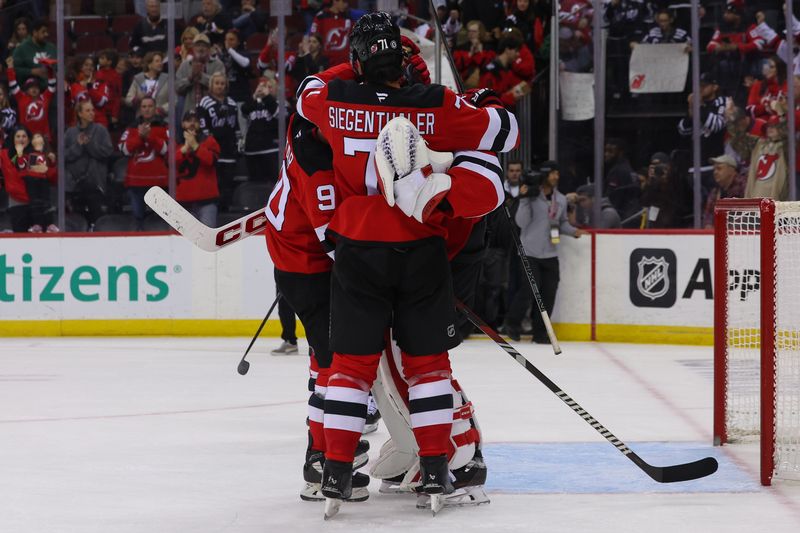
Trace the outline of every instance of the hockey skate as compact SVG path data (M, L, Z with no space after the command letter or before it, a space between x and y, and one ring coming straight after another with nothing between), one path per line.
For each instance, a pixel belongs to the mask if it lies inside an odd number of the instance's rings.
M430 497L430 506L434 516L444 507L446 495L451 494L454 490L451 480L451 474L449 469L447 457L444 455L439 456L427 457L420 457L420 490Z
M378 407L371 393L368 399L368 407L365 425L361 435L365 435L376 431L381 417Z
M453 485L453 492L445 495L443 507L458 507L491 503L484 489L487 475L487 469L479 451L472 460L461 468L451 471L454 478ZM432 506L431 498L426 494L419 494L417 500L417 508L428 508Z
M322 495L321 488L322 477L325 461L324 452L308 450L306 456L306 460L303 467L303 476L306 484L301 491L300 498L305 501L324 501L326 497ZM370 480L369 476L362 473L354 472L352 482L352 494L347 500L353 502L366 501L369 497L368 487ZM360 440L355 453L355 457L352 467L354 471L368 463L369 442L365 440Z
M326 499L325 502L324 519L328 520L337 514L342 501L352 498L353 488L352 483L354 478L353 473L353 464L339 461L327 460L324 465L322 476L321 492Z

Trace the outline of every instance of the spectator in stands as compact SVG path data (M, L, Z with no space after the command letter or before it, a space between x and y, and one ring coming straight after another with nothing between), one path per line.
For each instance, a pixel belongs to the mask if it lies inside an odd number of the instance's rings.
M296 60L291 72L291 76L299 83L308 76L316 74L328 68L328 61L326 56L322 54L322 37L318 34L305 35L299 45Z
M105 83L108 88L109 94L109 102L106 108L109 121L112 127L118 124L120 115L122 95L122 78L117 71L116 67L119 57L115 49L104 49L98 55L98 67L95 77L97 81Z
M487 30L494 40L499 40L501 31L504 26L506 18L505 3L501 0L462 0L460 5L462 14L462 20L472 21L473 20L479 20L483 22Z
M331 5L317 13L310 28L309 33L317 33L322 36L324 45L324 53L328 59L330 67L332 66L349 61L350 46L349 41L349 34L354 22L364 14L362 10L351 9L347 0L332 0Z
M786 138L786 125L783 117L776 115L771 117L765 126L765 137L757 137L742 133L740 139L732 139L732 146L736 146L741 157L750 161L745 194L745 198L757 198L764 197L782 201L788 199L788 172Z
M445 5L444 16L440 17L441 21L442 32L447 46L451 49L454 47L456 38L462 28L461 10L457 4L452 4L449 6Z
M565 27L571 30L579 40L585 44L589 44L592 40L592 21L594 12L591 0L563 0L558 4L559 8L558 19L559 17L559 27Z
M631 164L627 156L627 145L622 138L608 138L605 143L604 150L605 175L603 196L608 198L623 220L628 219L641 211L639 202L640 188Z
M226 74L223 63L219 59L210 57L210 40L205 34L201 33L194 38L192 56L183 61L176 74L176 89L179 95L184 97L183 113L196 108L202 98L208 93L210 77L216 73Z
M524 41L522 32L517 28L512 27L504 29L501 35L501 39L504 37L511 37L520 43L519 53L511 67L513 72L522 80L528 82L533 80L535 73L535 60L533 54Z
M64 182L69 212L84 214L90 226L105 212L106 201L105 196L108 169L108 159L115 151L109 134L105 127L96 123L94 107L89 99L78 102L75 109L77 118L76 125L66 130L64 140L65 151L64 156L66 178Z
M703 227L708 228L714 228L714 208L718 200L729 198L743 198L745 191L747 180L746 176L739 171L738 164L735 158L728 154L724 154L710 159L710 161L714 166L713 177L716 184L709 193L707 198L703 215Z
M683 228L689 225L689 216L691 212L691 198L686 180L677 174L668 155L662 152L656 152L651 158L647 174L642 185L641 200L641 206L648 208L643 223L646 228Z
M559 59L560 63L559 67L561 71L582 73L591 71L593 63L592 48L590 44L580 38L580 34L566 26L559 29Z
M700 111L701 137L701 160L706 160L713 154L723 153L726 122L725 114L727 98L719 94L719 85L714 72L704 72L700 78L700 94L701 98ZM687 116L678 122L678 133L689 141L692 137L693 125L693 105L694 93L687 97Z
M234 175L239 154L238 147L240 132L238 118L238 109L235 101L228 96L228 82L224 72L216 72L210 76L209 85L209 93L200 102L198 108L199 126L204 135L214 137L219 146L219 156L216 163L217 176L221 195L221 205L226 208L232 195Z
M168 23L167 19L161 17L161 4L159 0L146 0L145 4L147 15L136 25L131 33L130 40L130 48L138 47L142 54L152 51L159 51L165 54L167 47L167 39Z
M32 133L41 133L49 139L50 133L50 127L48 109L56 90L56 81L52 69L49 64L45 64L44 69L49 73L47 90L42 93L39 78L31 75L23 84L21 90L18 84L15 64L13 58L7 58L8 70L9 88L11 95L15 98L19 112L18 122Z
M642 0L611 0L604 3L604 15L608 25L608 45L618 41L625 44L619 48L623 52L628 48L631 42L637 42L641 41L646 31L645 20L649 14L647 4Z
M569 224L567 217L567 199L557 189L560 174L557 163L553 161L547 161L539 167L540 187L535 188L530 180L520 187L520 198L515 220L520 229L520 238L546 310L552 316L560 276L557 249L561 234L579 237L586 232ZM532 304L532 295L526 278L519 278L518 283L519 288L514 295L506 315L505 328L509 337L514 340L520 340L521 322ZM549 341L543 321L539 313L533 312L532 316L533 328L533 343L548 343ZM527 276L523 270L520 276Z
M178 66L190 56L192 52L194 38L200 33L198 29L192 25L183 30L180 39L180 44L176 51L176 58L179 58Z
M143 71L143 56L140 48L136 48L129 51L128 55L118 60L116 69L122 78L122 90L123 94L127 94L131 84L135 75Z
M777 112L772 108L772 103L782 96L787 95L787 66L778 56L772 56L763 62L762 71L764 79L755 81L750 89L747 106L747 111L755 118L759 118L767 120Z
M648 33L644 36L641 42L645 44L682 43L687 43L686 49L687 53L691 51L691 38L686 30L674 26L674 18L670 9L660 9L655 16L655 21L656 25L650 29ZM632 41L631 46L633 47L636 43Z
M126 175L124 181L124 185L128 192L131 208L139 230L143 229L146 208L144 201L144 193L152 186L166 187L168 176L167 154L168 150L168 134L166 124L161 120L156 112L155 100L150 97L145 97L140 101L138 123L126 129L120 140L119 149L128 159Z
M190 20L190 24L196 28L202 33L206 34L212 44L222 44L227 30L231 29L233 25L231 18L217 0L202 0L200 13L196 15Z
M733 95L738 104L740 100L741 82L744 76L752 73L752 66L758 59L759 52L765 48L767 44L762 36L756 29L756 25L752 23L749 27L744 24L744 0L728 0L722 23L716 30L707 46L707 52L714 56L714 63L720 78L720 83L725 94Z
M30 144L30 134L24 126L19 125L12 131L10 146L0 152L0 166L9 203L7 212L10 219L13 232L22 232L35 231L34 224L31 214L30 199L24 178L28 164L27 154L31 151ZM38 232L43 231L40 226Z
M149 96L155 100L158 112L163 116L167 116L169 104L168 79L167 74L163 72L163 54L160 52L149 52L143 60L146 70L135 75L125 98L125 104L134 108L138 108L142 99Z
M278 103L276 99L276 92L277 84L274 79L261 78L257 87L251 98L243 105L241 109L247 120L248 125L246 131L244 151L250 181L265 181L269 183L274 183L277 177L278 157Z
M217 216L219 192L216 170L216 165L220 151L219 145L213 137L205 135L199 126L199 120L196 111L188 111L182 119L183 136L186 142L176 151L178 181L176 193L176 199L201 222L210 227L217 227Z
M269 13L263 10L256 0L242 0L241 5L241 14L233 20L233 27L238 30L243 41L255 33L264 31L268 24L269 20ZM313 18L313 12L306 26L307 28ZM318 6L314 13L320 8Z
M296 52L286 49L284 57L286 76L278 76L278 34L277 29L271 32L265 45L258 57L257 62L257 67L262 75L279 79L283 78L285 85L285 91L287 95L291 95L295 94L298 81L291 74L296 62ZM328 60L327 56L323 56L327 62Z
M568 203L568 219L571 225L581 228L610 229L621 227L621 220L619 215L607 197L601 198L600 213L600 217L599 221L595 220L594 203L595 187L593 183L588 183L578 187L576 191L566 195Z
M55 45L47 40L49 36L48 22L43 19L34 23L31 27L31 36L16 47L13 53L13 65L15 69L18 83L24 85L28 78L34 77L42 81L49 81L51 71L42 60L48 59L54 62L57 56Z
M478 87L482 70L493 60L496 55L490 44L490 36L480 20L471 20L466 25L467 42L457 46L453 53L454 63L460 74L466 88L473 88Z
M294 0L297 7L303 17L305 28L305 33L309 35L316 14L320 11L323 6L323 0Z
M224 46L216 56L223 62L229 85L229 95L239 106L249 97L250 89L249 81L252 77L251 60L240 41L238 31L233 29L226 32L224 40Z
M53 215L56 209L51 205L50 192L51 186L57 182L56 156L49 148L43 135L36 133L31 136L30 149L27 153L28 163L22 175L28 195L32 226L29 231L35 233L45 232L49 233L60 232L59 228L53 223Z
M107 108L110 98L110 93L107 85L103 81L98 81L95 77L96 72L94 59L90 56L76 57L74 68L78 70L75 76L75 80L71 83L69 88L73 110L78 101L87 100L91 100L94 106L95 112L95 122L108 128L109 122ZM75 117L68 117L71 124L75 123Z
M15 20L13 26L13 32L7 43L5 57L12 55L17 46L18 46L27 39L30 33L30 20L26 17L22 17Z
M498 44L497 55L494 60L484 67L479 83L480 86L489 88L496 92L507 107L514 108L517 101L530 92L530 85L514 73L513 68L514 63L519 57L519 51L522 44L517 38L509 35L502 38Z
M17 123L17 113L12 105L8 95L8 91L6 87L0 84L0 148L5 146L6 140L11 134Z

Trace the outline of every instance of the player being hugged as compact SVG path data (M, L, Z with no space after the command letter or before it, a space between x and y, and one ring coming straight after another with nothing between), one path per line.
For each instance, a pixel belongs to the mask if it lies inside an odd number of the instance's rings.
M459 345L446 245L446 218L456 211L448 196L453 181L448 174L415 163L424 159L423 145L415 142L418 151L404 170L393 166L392 175L379 175L375 161L376 141L381 130L395 117L405 117L413 127L404 131L419 133L432 151L482 150L509 151L519 143L516 119L504 109L475 107L441 85L401 86L403 54L399 29L385 13L370 13L358 20L351 34L351 63L364 82L341 80L329 71L303 81L298 97L298 113L318 126L332 148L337 208L326 233L336 244L331 284L330 347L334 353L324 405L325 462L321 489L326 498L326 518L336 513L339 503L350 496L354 455L365 420L368 394L376 375L387 328L391 326L401 353L403 373L408 383L410 423L419 449L420 488L430 496L434 512L441 508L443 495L453 491L447 461L454 411L448 350ZM394 178L407 179L397 189Z

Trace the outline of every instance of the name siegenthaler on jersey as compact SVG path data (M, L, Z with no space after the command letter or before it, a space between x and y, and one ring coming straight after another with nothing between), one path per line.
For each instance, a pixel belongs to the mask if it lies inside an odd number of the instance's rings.
M361 109L350 109L332 106L328 110L328 115L330 127L340 130L377 135L387 122L399 116L403 116L413 123L422 135L434 135L435 123L435 114L430 112L416 112L410 113L387 111L373 111Z

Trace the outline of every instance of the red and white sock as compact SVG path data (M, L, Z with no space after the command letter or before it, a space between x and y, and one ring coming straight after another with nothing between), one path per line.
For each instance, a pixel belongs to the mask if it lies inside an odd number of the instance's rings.
M450 440L453 417L453 400L451 382L451 371L447 351L436 355L416 356L403 353L402 358L404 375L409 384L408 395L411 424L419 449L419 456L433 456L447 454L452 448Z
M381 354L361 355L351 355L335 353L328 380L324 406L324 433L326 445L325 455L327 459L351 463L365 424L369 391L376 376Z

